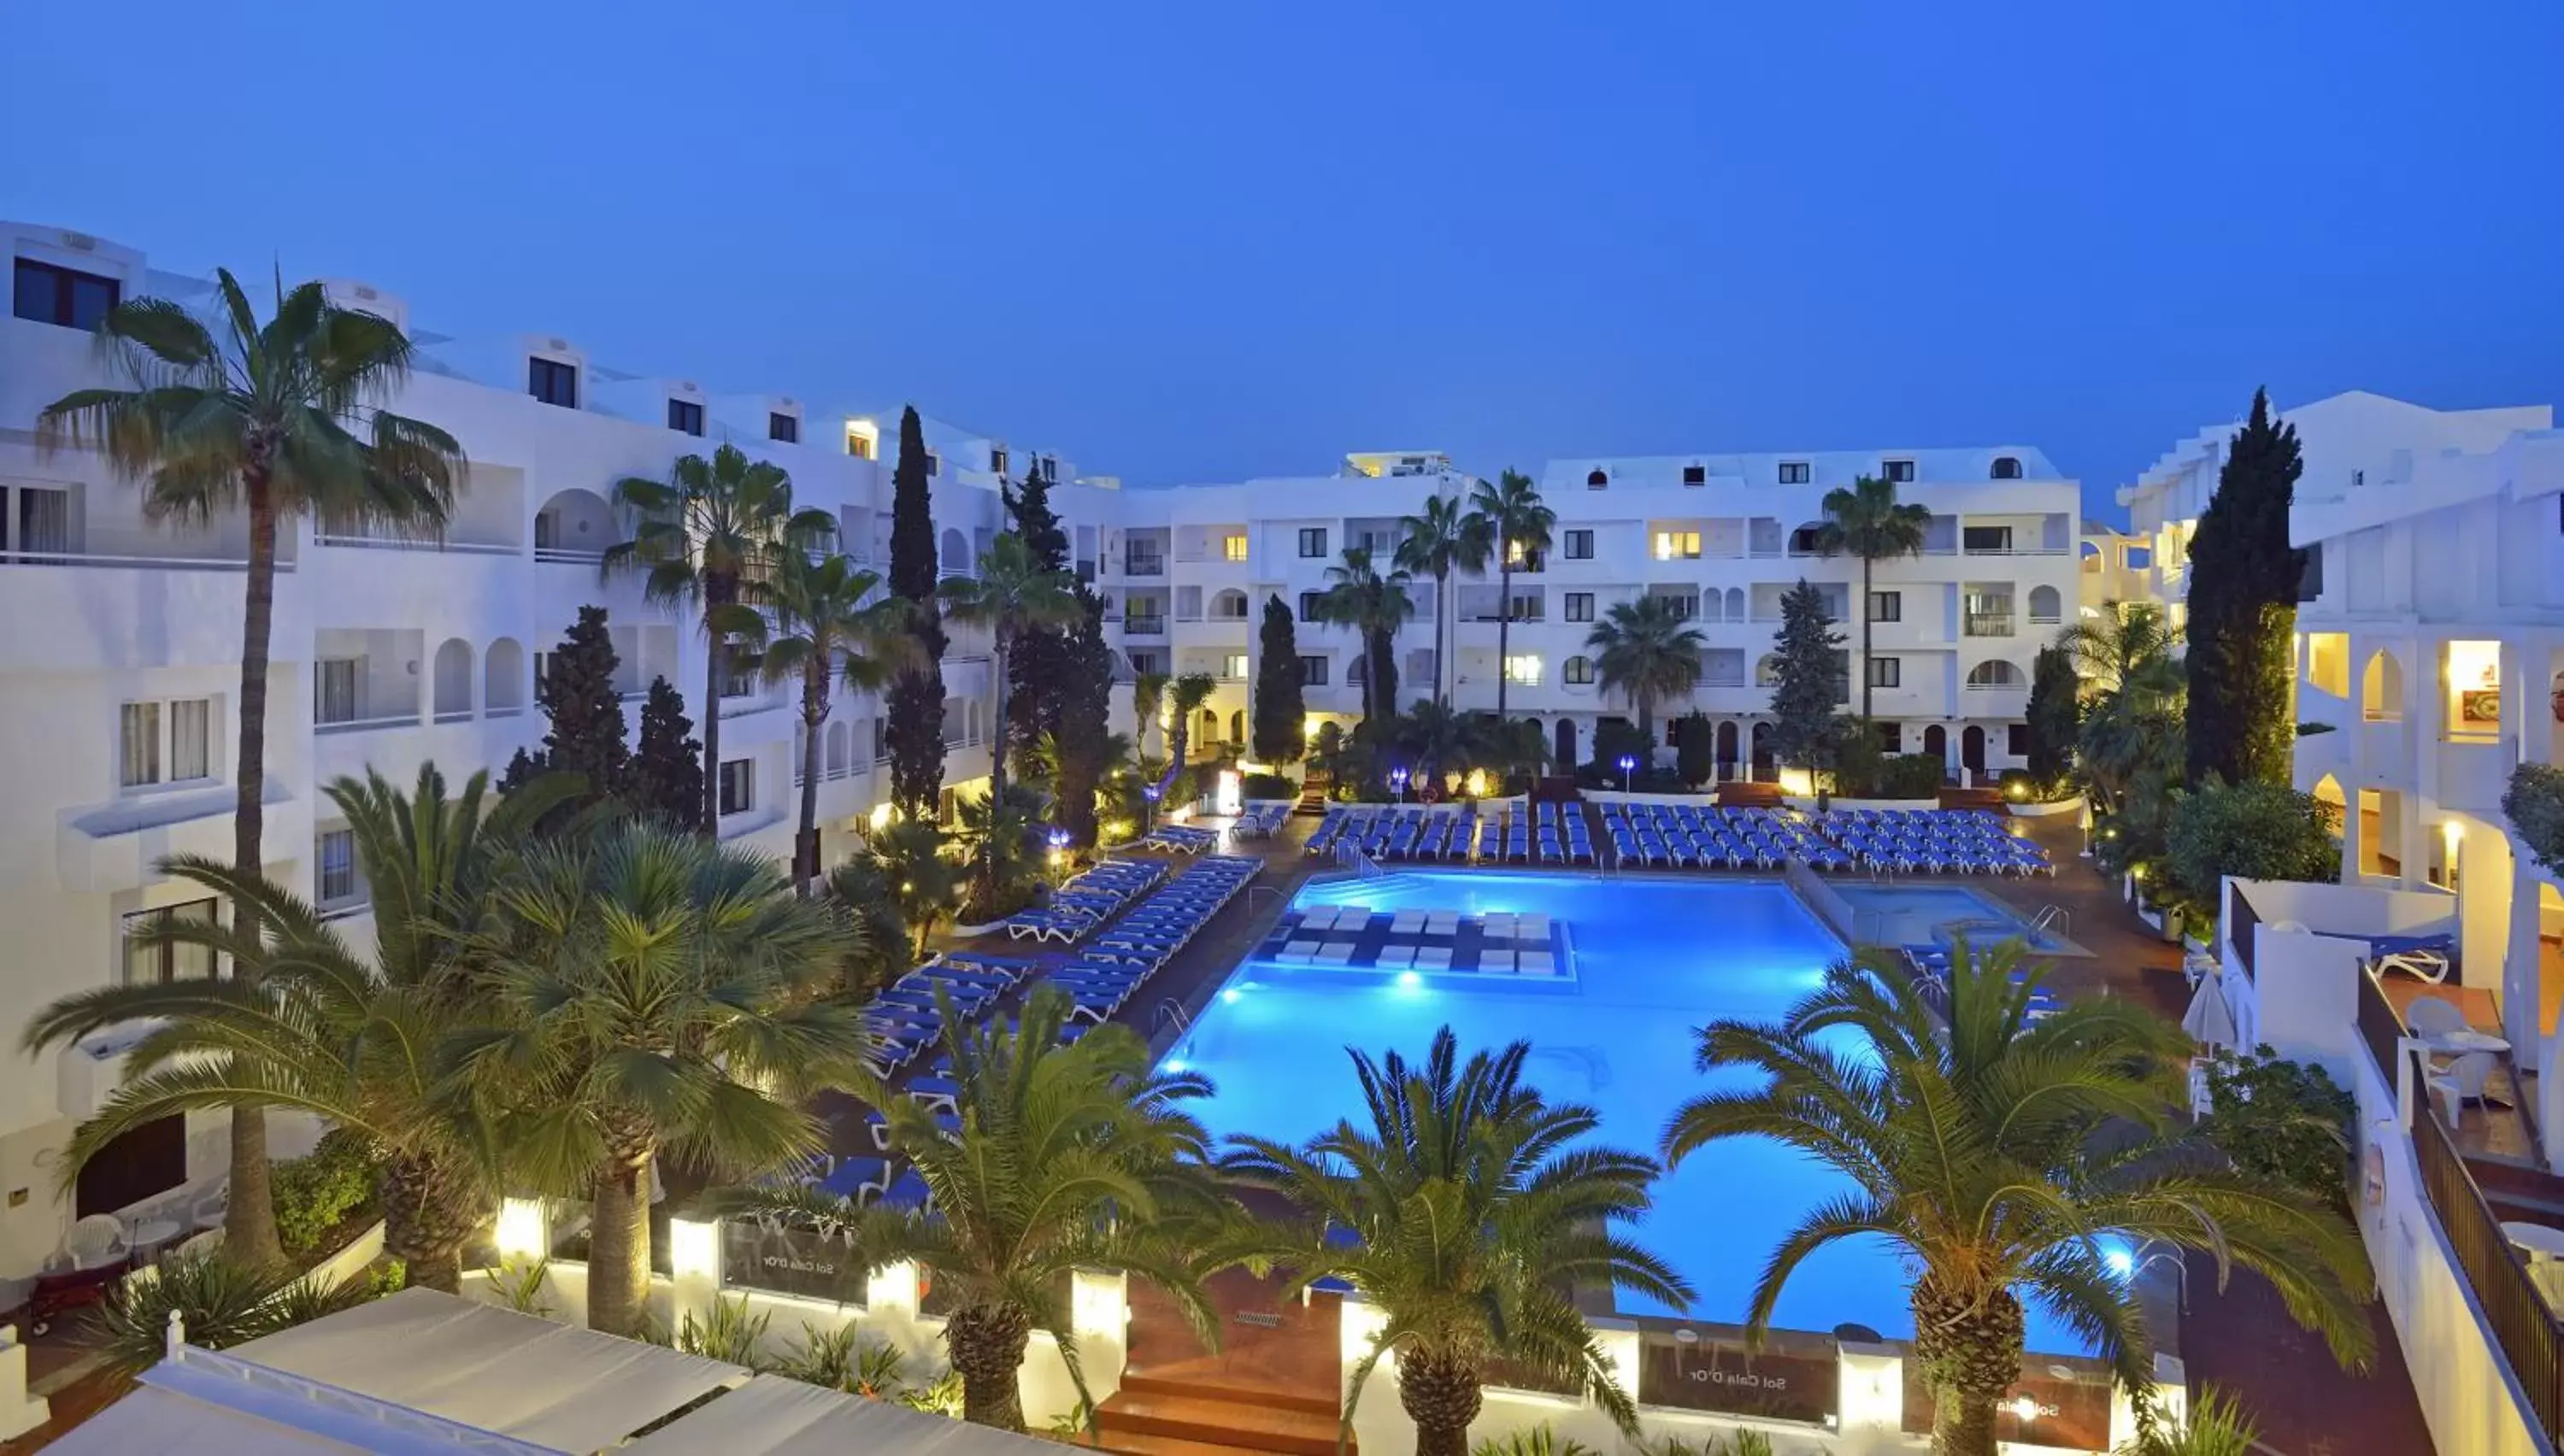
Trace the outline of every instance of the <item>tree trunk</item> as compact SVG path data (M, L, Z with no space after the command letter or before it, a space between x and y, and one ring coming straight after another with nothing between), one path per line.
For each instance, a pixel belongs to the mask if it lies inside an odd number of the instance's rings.
M1498 546L1500 561L1499 669L1498 674L1497 718L1504 722L1508 701L1509 634L1511 611L1510 591L1511 565L1509 547L1500 539Z
M1871 557L1862 554L1862 599L1857 608L1862 629L1861 637L1862 717L1865 721L1871 717L1872 707L1873 674L1871 668Z
M1437 702L1447 710L1450 705L1446 660L1448 571L1436 574L1435 698Z
M461 1251L491 1212L483 1186L460 1163L435 1157L395 1153L384 1157L377 1171L377 1192L385 1220L385 1250L404 1262L408 1284L449 1293L459 1293Z
M954 1312L947 1323L946 1338L953 1368L962 1376L964 1421L1019 1433L1025 1429L1020 1388L1020 1369L1028 1343L1031 1323L1023 1311L1000 1305L978 1305Z
M994 736L990 749L989 831L981 858L982 908L993 902L997 888L998 841L1005 790L1005 728L1007 702L1008 643L1002 625L992 627L990 666L992 686Z
M1935 1401L1933 1456L1997 1456L1996 1409L2018 1378L2025 1334L2022 1306L2010 1292L1945 1291L1929 1272L1913 1288L1910 1298L1916 1329L1915 1352Z
M1423 1355L1410 1350L1400 1354L1397 1372L1401 1405L1415 1424L1417 1456L1466 1456L1469 1425L1480 1411L1481 1393L1477 1370L1464 1362Z
M818 783L821 765L821 740L829 711L826 658L816 657L805 673L803 714L805 729L798 822L794 853L796 893L807 896L810 884L821 874L819 833L816 820Z
M587 1282L588 1329L629 1337L639 1328L650 1271L650 1153L646 1148L636 1152L611 1152L594 1180Z
M718 838L721 790L720 728L722 695L727 679L728 648L725 634L707 630L706 693L703 714L703 747L705 771L702 832L706 838ZM729 604L736 597L736 583L717 575L706 579L704 597L708 608Z
M238 706L234 866L242 876L263 876L263 812L265 726L270 672L278 523L267 481L273 446L254 434L243 476L250 517ZM230 1255L257 1265L282 1264L284 1256L275 1218L267 1143L267 1121L264 1109L233 1109L229 1122L229 1182L224 1244ZM246 907L234 906L237 929L257 933L256 918ZM245 980L256 974L234 962L230 973Z

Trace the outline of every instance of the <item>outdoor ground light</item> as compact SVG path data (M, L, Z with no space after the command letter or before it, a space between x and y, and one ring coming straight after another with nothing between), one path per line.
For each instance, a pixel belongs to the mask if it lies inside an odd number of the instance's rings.
M1623 775L1624 792L1629 792L1632 774L1636 763L1635 755L1622 754L1616 762Z

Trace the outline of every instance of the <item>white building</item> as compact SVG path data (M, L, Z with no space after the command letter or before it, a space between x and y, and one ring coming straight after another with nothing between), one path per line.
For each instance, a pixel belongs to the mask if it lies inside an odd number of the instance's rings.
M264 843L272 877L345 916L361 944L366 895L320 785L371 768L402 784L432 760L455 782L541 740L534 688L543 658L586 603L608 608L629 710L664 675L703 722L703 641L693 615L645 604L634 582L602 575L599 553L627 530L608 501L621 477L665 478L675 458L727 442L789 471L798 503L834 513L848 553L886 569L897 415L607 367L561 335L451 339L414 324L409 302L377 286L335 280L331 294L409 330L421 364L394 407L453 432L473 466L445 539L420 543L293 528L282 542L270 679ZM2031 658L2079 599L2077 489L2032 448L1581 459L1551 464L1541 484L1560 520L1550 552L1516 563L1508 662L1497 661L1502 591L1493 575L1452 582L1449 655L1458 706L1491 709L1502 671L1512 714L1537 717L1563 759L1587 757L1597 722L1627 711L1600 694L1584 639L1614 602L1646 592L1677 599L1709 641L1692 707L1714 719L1722 778L1751 774L1781 594L1803 577L1824 589L1898 747L1985 774L2017 763ZM19 1011L124 977L203 974L185 955L127 946L127 933L150 918L208 914L208 902L153 868L173 851L229 857L245 529L237 520L190 531L145 521L138 492L90 455L38 451L36 413L71 389L107 382L85 328L119 297L208 298L207 280L154 271L139 251L53 227L0 223L12 266L13 315L0 319L0 607L22 625L0 654L0 919L12 932L1 975ZM1193 732L1202 745L1242 742L1263 601L1291 603L1313 717L1358 715L1361 650L1349 632L1307 621L1307 603L1348 544L1392 549L1401 517L1474 484L1433 451L1355 454L1334 475L1134 493L982 434L928 425L941 569L965 572L1002 524L997 480L1047 473L1079 572L1104 595L1132 670L1212 673L1220 687ZM115 1085L120 1063L112 1041L34 1058L0 1054L0 1280L26 1274L53 1251L75 1213L111 1211L221 1171L219 1119L143 1131L93 1164L66 1199L53 1164L65 1134ZM798 719L790 693L736 681L720 699L723 836L782 857L795 827ZM1876 657L1858 661L1857 562L1815 554L1822 495L1862 474L1885 476L1933 513L1922 556L1879 564L1871 602ZM839 855L887 792L876 701L844 694L825 728L818 812L827 855ZM983 777L990 726L986 642L957 630L946 660L950 786ZM1421 582L1398 649L1402 702L1430 694L1435 662L1433 586Z

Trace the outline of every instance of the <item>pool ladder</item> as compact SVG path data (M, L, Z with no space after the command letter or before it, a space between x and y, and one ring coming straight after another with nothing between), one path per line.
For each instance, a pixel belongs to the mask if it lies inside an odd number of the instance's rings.
M1168 998L1161 1001L1153 1017L1153 1034L1171 1022L1175 1026L1178 1037L1188 1032L1191 1024L1191 1019L1180 1002L1173 998Z
M2030 927L2033 932L2052 935L2058 939L2070 939L2070 914L2063 906L2051 904L2040 909L2030 920Z

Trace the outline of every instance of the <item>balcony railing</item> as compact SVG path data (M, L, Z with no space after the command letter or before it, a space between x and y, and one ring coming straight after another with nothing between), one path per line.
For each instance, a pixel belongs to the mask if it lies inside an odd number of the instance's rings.
M1166 569L1166 559L1162 556L1131 555L1126 557L1124 574L1131 576L1164 576Z
M1124 618L1125 635L1155 636L1164 635L1166 631L1166 617L1158 615L1147 616L1131 615Z
M2008 638L2016 635L2014 620L2010 612L2002 613L1968 613L1964 620L1964 635L1971 637L1995 637Z
M405 714L379 717L320 721L315 723L315 733L324 735L361 732L387 728L419 726L420 716L415 712Z

